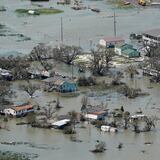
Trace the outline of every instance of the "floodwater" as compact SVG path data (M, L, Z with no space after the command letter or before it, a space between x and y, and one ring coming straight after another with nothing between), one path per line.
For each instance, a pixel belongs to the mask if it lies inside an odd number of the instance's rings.
M23 119L12 119L7 122L1 122L1 126L7 126L11 131L1 130L0 133L0 141L4 141L11 142L11 141L32 143L32 146L28 145L4 145L0 144L1 150L20 152L34 154L39 154L37 160L48 160L57 159L61 160L63 159L70 160L74 159L79 160L85 159L90 160L104 160L108 159L119 160L136 160L152 160L150 159L158 160L160 155L159 151L160 139L160 126L158 121L156 125L156 128L149 132L137 134L130 130L131 129L125 131L121 130L117 133L105 133L101 132L93 126L89 124L84 124L85 128L81 128L80 124L76 126L77 135L74 135L77 139L82 141L81 143L70 141L71 135L64 135L61 131L55 130L33 128L25 126L17 126L15 122L23 121ZM125 110L132 112L132 113L140 108L141 108L145 115L155 115L160 117L160 101L159 97L160 93L160 85L150 84L148 78L144 77L140 74L141 75L136 76L133 81L126 77L122 80L130 84L133 87L139 87L145 92L149 92L150 96L138 97L135 99L129 99L124 96L118 94L111 91L105 91L109 94L102 95L100 91L91 96L90 91L86 92L89 96L89 100L91 104L99 104L102 102L107 105L109 109L118 108L123 105ZM26 93L19 91L16 94L16 98L12 98L15 103L21 102L32 101L32 103L38 103L42 107L46 105L49 101L56 99L58 95L54 93L45 93L41 91L35 93L34 98L31 100ZM77 97L68 98L60 97L60 104L65 108L63 108L55 114L64 114L72 110L80 111L82 94ZM104 153L98 154L94 154L90 152L94 147L96 140L101 140L107 143L107 149ZM120 141L122 142L124 147L120 151L117 147ZM18 87L19 82L14 82L13 89ZM151 142L154 144L148 145L143 144L146 142Z
M107 160L105 159L114 160L159 160L160 132L160 125L157 123L156 127L152 132L136 134L130 130L125 131L121 131L115 134L113 133L104 133L90 125L85 124L87 128L86 129L77 127L77 131L76 138L83 141L80 143L72 142L69 135L65 135L59 131L55 130L41 129L33 128L25 126L17 126L15 121L20 121L20 119L12 119L5 123L1 122L2 125L6 125L11 131L0 130L0 141L19 141L34 143L32 144L47 146L48 149L28 146L29 145L19 145L13 146L0 144L0 149L10 151L39 154L39 157L35 160L64 160L70 160L74 159L79 160ZM10 30L10 32L19 33L31 38L31 41L17 41L17 37L0 37L0 53L4 54L12 52L21 52L25 54L29 53L34 45L40 42L50 43L54 45L60 43L60 18L63 17L64 41L69 44L81 45L86 49L91 48L91 39L95 45L101 37L113 35L113 18L108 18L113 15L113 7L104 1L84 1L84 4L96 7L103 11L98 14L87 10L77 11L71 10L69 6L57 6L55 2L51 0L49 3L42 3L42 5L63 9L64 13L55 15L37 16L19 16L14 13L14 9L21 8L31 7L30 1L24 0L1 0L0 3L6 7L8 11L0 13L0 17L1 23L5 24ZM148 78L144 77L140 74L132 81L126 77L123 80L134 87L140 88L145 92L149 92L150 96L138 97L135 99L129 99L110 90L105 95L100 91L93 94L89 98L91 104L99 104L102 102L108 105L109 109L118 108L123 105L125 110L133 112L141 108L145 114L160 116L159 107L160 109L160 101L159 97L160 93L160 85L150 84ZM159 17L160 19L159 9L148 8L144 9L135 8L137 9L125 10L120 10L116 9L117 21L117 34L124 36L128 41L128 37L131 32L141 32L144 30L151 28L158 27L160 24ZM35 93L35 98L31 99L23 92L19 91L13 99L16 102L22 102L31 101L34 103L39 103L42 107L46 105L48 101L54 100L59 95L52 93L45 93L41 91ZM57 114L64 114L72 110L80 111L82 94L77 97L69 98L60 97L60 102L63 107ZM89 150L93 149L96 142L96 140L102 140L106 142L107 146L107 150L101 154L92 154ZM57 71L61 70L64 73L71 73L71 68L67 68L64 64L63 66L57 64ZM119 142L123 142L124 146L121 150L117 149ZM19 82L14 82L13 89L18 87ZM154 142L150 145L145 145L144 142ZM91 95L89 90L86 94ZM87 90L87 88L82 89Z
M106 36L113 36L113 16L114 6L110 5L106 0L102 1L87 0L83 0L83 5L98 8L102 11L99 13L95 13L88 9L79 11L72 10L69 6L57 5L55 1L51 0L47 3L40 3L45 7L53 7L58 8L64 10L64 12L60 14L52 15L30 16L23 16L17 15L14 11L19 8L34 8L37 6L32 6L30 1L26 0L1 0L0 5L4 5L8 11L0 13L0 17L1 23L6 25L10 30L12 32L19 33L31 38L31 40L25 41L17 41L17 37L0 37L0 54L6 54L14 51L19 53L28 54L36 44L41 42L48 43L55 45L60 44L61 16L63 19L63 23L64 43L69 44L80 45L85 49L89 49L98 43L100 39ZM151 28L157 28L160 24L159 18L160 16L159 12L159 8L134 8L136 9L125 10L119 9L115 9L116 15L117 27L117 35L122 36L128 41L129 34L133 32L139 33Z

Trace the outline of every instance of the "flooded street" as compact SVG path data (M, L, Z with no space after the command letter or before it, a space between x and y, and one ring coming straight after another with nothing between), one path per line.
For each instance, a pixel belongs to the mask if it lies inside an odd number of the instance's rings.
M27 142L34 145L24 145L26 144L17 145L10 145L0 144L1 150L38 154L38 157L34 160L73 160L71 159L81 160L159 160L160 154L159 150L160 142L160 125L158 122L154 131L137 134L130 130L120 131L117 133L105 133L90 124L84 124L85 128L81 128L80 123L76 128L77 134L75 135L78 140L83 140L80 143L71 141L71 136L63 134L62 132L58 130L33 128L25 125L16 125L16 122L22 121L19 119L11 119L7 122L0 121L0 125L9 127L10 131L0 130L0 141L14 142ZM0 36L0 55L4 55L12 53L17 53L28 54L36 44L42 42L54 45L60 44L60 20L63 16L64 42L68 44L80 45L87 50L98 43L100 38L113 35L113 6L109 5L106 1L83 1L85 6L95 6L101 10L101 13L96 13L89 10L88 9L79 11L72 10L69 6L57 5L55 1L51 0L47 3L42 3L43 6L48 7L53 7L64 10L64 13L52 15L28 16L19 16L14 11L19 8L29 8L33 7L29 1L25 0L1 0L0 5L4 5L8 11L4 12L0 12L0 16L1 24L6 25L7 29L10 33L18 33L31 38L31 40L23 41L17 41L17 37ZM106 90L107 94L103 95L100 91L95 92L95 96L89 96L90 103L94 105L102 103L107 104L107 108L112 109L119 108L123 105L125 110L131 112L138 111L140 107L145 115L155 115L160 117L160 85L156 84L150 84L148 77L145 77L140 74L131 81L127 76L122 80L128 83L132 87L141 88L143 92L148 92L149 96L141 96L134 99L129 99L124 96L110 90ZM160 26L160 20L159 8L133 8L135 9L125 10L115 9L117 17L117 34L124 37L129 42L129 34L136 32L138 33L148 29ZM21 91L18 91L13 99L14 102L23 102L30 101L43 107L51 100L56 100L58 94L54 93L49 93L41 91L35 93L35 97L32 99L28 97L28 95ZM57 114L64 114L74 110L80 112L81 106L81 100L84 94L80 94L79 96L67 98L68 97L60 97L60 104L64 107L58 111ZM90 152L95 146L96 140L100 140L105 141L107 150L103 153L97 154ZM63 74L71 75L72 68L60 63L56 65L56 70L61 72ZM119 150L117 147L121 141L125 147ZM19 82L14 82L12 89L18 88ZM86 91L86 94L90 95L91 91L84 87L82 90ZM144 142L154 142L150 145L145 145ZM74 70L74 75L78 76L78 72ZM34 146L43 146L42 148L34 147Z

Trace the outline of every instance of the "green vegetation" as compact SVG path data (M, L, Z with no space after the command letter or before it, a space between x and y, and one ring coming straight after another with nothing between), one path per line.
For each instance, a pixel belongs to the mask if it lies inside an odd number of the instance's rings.
M121 9L130 9L135 7L133 4L129 3L128 4L123 0L109 0L107 1L116 6L116 8Z
M38 9L16 9L18 10L14 11L20 14L30 14L27 12L31 11L34 11L34 14L33 15L48 14L54 14L64 12L62 10L51 8L42 8Z

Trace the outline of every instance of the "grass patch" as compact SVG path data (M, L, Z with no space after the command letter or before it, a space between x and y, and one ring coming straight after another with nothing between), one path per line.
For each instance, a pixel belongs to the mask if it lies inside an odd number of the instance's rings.
M49 14L53 14L62 13L63 11L58 9L50 8L42 8L38 9L18 9L14 12L21 14L28 14L28 10L29 12L31 10L35 12L35 16L37 13L37 15L44 14L48 15Z
M121 9L131 9L135 7L134 5L130 3L131 4L126 4L125 2L127 1L121 0L108 0L108 2L116 6L116 8Z

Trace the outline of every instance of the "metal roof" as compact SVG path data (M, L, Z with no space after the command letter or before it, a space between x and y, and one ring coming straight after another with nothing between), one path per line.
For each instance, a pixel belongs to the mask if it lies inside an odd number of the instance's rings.
M57 126L60 127L68 123L69 122L71 121L68 119L64 119L53 123L52 124L53 126Z

